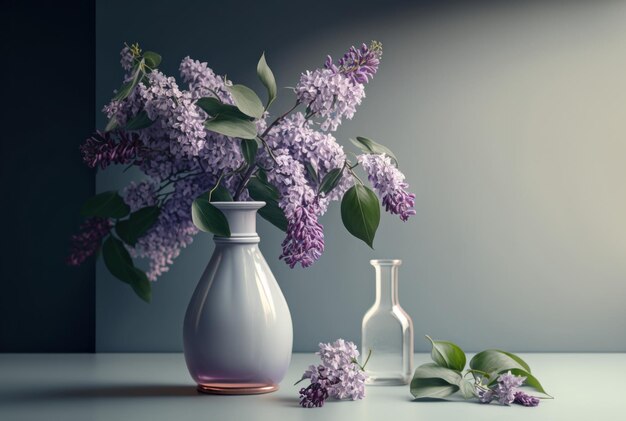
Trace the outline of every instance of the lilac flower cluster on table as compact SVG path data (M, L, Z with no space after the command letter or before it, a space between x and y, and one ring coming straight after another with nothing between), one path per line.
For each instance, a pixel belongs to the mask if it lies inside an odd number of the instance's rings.
M513 403L531 407L539 404L539 399L533 396L528 395L519 389L526 379L526 377L514 375L510 372L502 374L498 378L495 388L488 388L482 386L478 388L478 398L481 403L490 403L495 400L504 405L509 405Z
M305 408L322 407L328 398L359 400L365 398L365 382L367 376L357 362L359 351L354 343L339 339L332 343L319 343L320 352L315 353L321 357L321 364L310 366L303 375L303 379L310 379L310 385L300 389L300 405Z
M243 176L238 170L246 163L238 140L209 130L203 125L209 115L195 103L199 98L212 97L232 106L235 102L228 89L230 82L218 75L204 63L185 57L179 68L183 86L157 69L152 69L125 99L111 101L102 111L121 128L143 111L154 123L147 127L129 132L122 130L95 134L80 147L84 160L90 167L105 168L112 164L136 165L145 175L146 180L131 183L123 192L123 198L133 211L146 206L158 205L161 210L157 222L130 250L132 256L148 259L149 264L148 279L155 280L168 269L183 248L189 245L198 231L192 222L190 208L194 199L220 182L236 200L249 200L246 190L238 195ZM344 170L335 188L325 194L319 191L320 181L333 170L346 167L348 161L343 148L332 134L344 119L351 119L365 96L365 86L377 72L382 52L381 44L374 42L369 46L353 47L335 64L330 56L323 67L303 73L294 89L297 102L293 111L268 124L268 112L255 122L258 131L264 138L267 148L260 148L257 157L258 166L268 168L267 179L280 193L279 205L289 222L280 257L292 268L299 264L306 268L319 259L324 250L324 232L319 220L331 202L339 200L355 182L349 170ZM405 221L414 213L415 195L408 193L404 176L386 155L364 154L357 157L388 211ZM103 224L92 223L83 225L84 233L74 237L74 252L68 261L78 264L97 249L84 243L103 235ZM133 80L134 49L126 47L121 51L121 64L126 73L125 82ZM305 112L294 111L297 106L305 107Z

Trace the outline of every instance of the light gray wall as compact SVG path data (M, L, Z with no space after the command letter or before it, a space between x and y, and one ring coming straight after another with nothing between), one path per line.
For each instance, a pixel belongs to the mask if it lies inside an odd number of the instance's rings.
M277 259L282 234L264 222L260 222L261 248L280 283L293 313L295 350L313 350L318 342L342 337L360 342L360 320L374 298L374 273L367 260L376 257L402 258L400 301L414 320L417 351L428 349L423 334L454 341L469 350L495 346L517 351L626 351L626 187L626 3L610 1L580 2L471 2L429 7L394 1L350 6L350 2L291 2L283 6L270 2L238 2L221 6L202 2L97 2L97 103L101 107L119 82L118 51L124 41L136 41L164 55L164 70L173 74L185 54L209 62L218 72L260 89L254 70L259 53L265 50L280 86L294 86L301 71L319 66L328 52L338 57L348 46L375 38L385 45L383 64L354 120L343 125L336 135L346 146L348 137L363 134L382 141L394 150L417 198L417 216L405 224L385 213L372 251L351 237L342 226L337 203L324 218L327 252L313 268L290 270ZM210 236L201 234L154 287L154 303L146 306L99 264L97 276L97 351L176 351L181 349L181 326L186 305L212 249ZM117 188L125 176L110 173L98 175L98 189ZM286 89L274 112L286 108L291 100Z

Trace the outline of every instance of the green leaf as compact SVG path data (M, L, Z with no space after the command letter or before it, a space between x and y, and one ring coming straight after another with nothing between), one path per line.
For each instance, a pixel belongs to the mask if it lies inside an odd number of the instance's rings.
M362 240L373 249L373 242L380 220L380 207L378 199L373 191L366 187L360 184L356 184L347 191L344 196L341 203L341 214L343 223L347 230L354 236Z
M305 162L305 168L306 168L309 175L313 181L317 184L319 183L319 177L316 170L313 165L309 162Z
M132 92L142 78L144 74L143 69L143 65L144 61L143 59L139 64L135 66L134 71L133 78L129 81L123 84L116 94L113 98L114 101L120 101L128 97Z
M257 67L257 74L259 78L267 90L268 96L268 100L265 109L267 110L272 103L276 99L277 93L277 88L275 78L273 73L266 61L264 53L263 53L258 62Z
M258 210L259 215L266 220L281 230L281 231L286 232L288 227L288 222L285 215L283 211L279 206L277 201L266 201L266 205Z
M417 368L414 374L414 379L437 379L442 380L451 385L457 386L459 390L465 399L468 399L475 396L475 387L473 383L465 379L460 372L449 368L443 367L435 363L422 364Z
M130 208L116 191L106 191L89 198L84 204L81 209L81 215L88 217L119 218L123 218L130 212Z
M117 128L119 124L118 123L118 122L114 115L107 123L104 130L106 131L104 132L108 132Z
M155 122L149 118L147 112L143 110L131 119L126 125L125 130L139 130L150 126Z
M134 246L137 242L156 222L160 213L160 210L158 206L148 206L133 212L127 220L119 221L116 225L115 229L119 237L127 244Z
M202 195L194 200L192 204L192 218L193 222L197 228L203 231L212 233L218 236L226 237L230 237L231 234L228 222L223 212L209 202L207 195Z
M319 189L320 193L326 194L333 190L337 186L341 179L343 174L343 167L339 168L336 168L328 172L324 177L321 182Z
M530 366L522 359L518 356L512 353L507 352L502 350L495 350L497 351L504 354L508 356L514 360L523 367L526 372L530 373L531 371Z
M145 273L134 266L132 259L121 241L110 235L103 245L102 249L103 259L108 270L116 277L122 281L131 285L136 294L146 302L150 302L151 298L151 285Z
M265 181L263 181L257 177L252 177L247 186L248 191L253 200L259 201L263 201L267 204L258 210L259 215L278 228L286 232L288 223L283 211L278 204L279 194L275 187Z
M268 183L268 180L266 172L262 169L259 169L256 176L262 181L265 183Z
M263 181L257 177L251 177L248 183L247 187L251 197L255 200L262 201L277 201L280 197L278 190L272 185L269 182Z
M160 54L150 51L146 51L143 53L143 57L145 61L146 65L153 69L157 68L160 65L162 58Z
M455 393L459 390L459 386L450 384L444 380L439 378L416 378L414 377L410 385L411 394L417 399L424 398L435 398L439 399L447 397Z
M103 260L109 272L122 281L129 284L136 275L133 269L134 265L131 257L121 241L110 235L103 244L102 249Z
M258 149L258 145L256 140L241 139L241 147L242 153L248 165L253 165L255 161Z
M196 105L198 106L208 114L214 117L218 115L227 115L239 118L239 119L248 120L251 118L244 114L236 107L232 105L222 103L218 98L212 97L205 97L197 100Z
M358 147L363 151L367 153L376 154L385 154L390 157L397 167L398 162L396 157L390 149L368 138L358 136L356 139L350 139L353 144Z
M137 268L134 269L136 273L136 277L131 281L131 286L136 294L143 300L150 304L152 295L151 288L151 283L144 272Z
M466 399L470 399L474 397L476 397L476 389L474 383L472 383L472 381L462 378L458 384L460 391L461 395Z
M470 368L488 373L497 373L512 369L520 369L525 371L529 368L527 364L517 356L513 357L508 353L494 349L488 349L477 354L470 360Z
M431 357L438 365L458 371L462 371L464 369L466 362L466 357L462 349L452 342L444 341L436 341L426 334L426 338L432 343Z
M265 110L260 99L253 90L243 85L233 85L228 88L235 104L240 111L248 116L253 117L257 119L262 117Z
M453 370L448 368L442 367L434 363L428 363L420 366L416 369L414 374L414 378L437 378L442 379L449 383L453 385L457 385L461 382L462 378L460 372Z
M120 101L128 97L132 91L136 86L138 82L139 81L135 78L131 79L133 80L127 82L122 85L113 98L114 101Z
M209 197L209 202L213 202L234 201L229 191L223 185L219 184L213 191L208 193L207 197Z
M215 118L205 122L205 126L208 130L222 134L231 137L245 139L255 139L257 135L256 125L251 121L242 119L226 114L219 114Z

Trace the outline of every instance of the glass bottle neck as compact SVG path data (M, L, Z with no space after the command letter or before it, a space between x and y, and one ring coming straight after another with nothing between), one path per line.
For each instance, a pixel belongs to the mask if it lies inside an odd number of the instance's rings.
M398 304L398 265L375 265L376 273L376 305L383 306L393 306Z

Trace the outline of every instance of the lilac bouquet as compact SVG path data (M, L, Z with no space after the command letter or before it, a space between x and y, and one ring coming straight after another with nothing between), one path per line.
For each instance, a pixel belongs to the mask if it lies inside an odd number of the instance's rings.
M90 198L81 209L87 219L78 234L72 237L72 249L68 262L77 265L101 251L106 266L113 275L130 285L141 298L150 301L152 283L171 266L183 247L190 244L199 229L220 236L230 236L227 218L210 202L257 200L267 202L258 214L286 233L280 258L292 268L297 265L308 267L320 258L324 250L324 234L319 219L327 210L331 202L341 200L342 220L348 231L371 247L380 218L380 198L385 209L405 221L414 213L415 196L407 191L408 186L393 154L389 149L364 136L351 140L362 151L352 162L333 134L344 119L351 119L365 96L365 87L377 72L382 54L382 45L374 40L369 46L353 47L336 62L329 56L321 68L303 73L294 89L295 102L292 108L272 120L269 110L278 93L273 73L262 54L257 66L257 74L268 93L264 104L253 90L217 75L207 64L187 57L180 64L181 82L159 71L161 56L153 52L141 50L138 45L126 46L121 50L121 65L125 72L124 83L103 111L109 119L105 129L94 133L80 147L84 161L90 167L104 169L114 164L137 167L145 176L119 191L107 191ZM374 190L366 186L355 170L360 164ZM146 259L148 268L145 272L135 265L134 259Z

